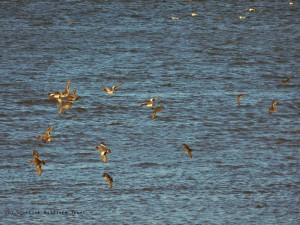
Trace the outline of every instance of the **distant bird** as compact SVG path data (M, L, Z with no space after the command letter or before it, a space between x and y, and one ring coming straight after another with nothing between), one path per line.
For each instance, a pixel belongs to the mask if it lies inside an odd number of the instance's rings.
M113 179L109 174L105 173L104 172L102 177L105 179L105 180L109 186L111 189L113 185Z
M150 98L150 99L141 103L141 106L147 105L145 106L152 108L154 105L154 101L158 98L156 97L152 98Z
M248 96L245 94L240 94L238 95L237 96L237 100L239 106L240 104L240 99L246 97L244 96Z
M99 151L102 159L105 164L107 161L107 154L110 154L111 152L111 150L107 148L107 147L104 142L101 142L99 146L95 146L95 150Z
M244 10L250 12L254 12L257 11L253 8L248 8Z
M156 118L156 116L157 112L161 112L162 110L162 106L161 105L155 108L152 107L153 113L152 111L151 118L152 120Z
M52 99L65 98L69 95L69 92L71 80L68 80L67 84L65 88L65 91L63 92L58 92L48 93L49 99Z
M53 140L54 139L50 137L50 133L54 130L54 127L50 127L49 129L45 131L44 135L41 136L39 135L35 137L41 139L44 143L48 142L52 142Z
M38 152L35 150L33 150L33 155L34 159L32 160L27 161L30 163L31 163L31 164L36 166L36 170L39 176L43 175L42 174L42 170L41 166L44 165L45 165L45 161L40 159L39 156Z
M290 77L287 78L282 80L282 84L285 85L289 83L290 81Z
M184 144L182 146L183 150L187 153L190 158L192 158L192 151L188 145Z
M276 105L278 104L278 100L274 100L276 101L273 101L271 107L269 109L269 113L271 116L273 112L277 112Z
M67 111L71 108L71 107L73 103L72 102L72 101L63 102L61 98L57 98L58 103L60 104L58 113L59 115L60 116L63 110L64 108L66 112Z
M112 86L112 88L110 88L106 86L102 85L103 88L106 93L111 95L115 93L116 89L122 85L122 83Z

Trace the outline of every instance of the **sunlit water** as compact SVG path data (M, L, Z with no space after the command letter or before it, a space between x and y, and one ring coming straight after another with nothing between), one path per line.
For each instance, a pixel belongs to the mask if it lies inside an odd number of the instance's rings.
M0 58L1 94L0 105L1 135L0 156L1 160L0 211L2 224L48 224L52 223L117 224L300 224L300 191L299 168L300 131L299 22L299 2L290 5L288 1L179 1L50 1L0 1ZM69 78L80 97L68 112L58 116L58 104L48 100L47 93L55 91L63 91ZM163 111L158 113L155 120L150 119L151 109L139 106L141 102L156 96L156 105L163 105ZM29 162L35 148L46 162L41 178L37 174L34 167ZM113 152L108 157L108 163L103 163L98 152L93 149L103 140ZM51 134L55 142L43 144L37 137L51 126L55 128ZM111 86L123 82L114 95L106 95L101 85ZM102 175L105 171L114 178L113 189L109 188ZM193 159L189 158L181 147L184 142L193 149ZM277 112L269 115L268 110L274 99L278 99ZM236 94L246 93L239 107L236 101ZM290 83L284 86L280 84L286 77L291 77ZM248 7L256 8L255 12L244 11Z

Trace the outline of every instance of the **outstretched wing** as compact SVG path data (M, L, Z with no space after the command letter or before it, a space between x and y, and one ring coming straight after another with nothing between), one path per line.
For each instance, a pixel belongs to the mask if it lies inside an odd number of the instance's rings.
M114 89L115 89L121 86L123 83L118 83L120 84L116 84L114 87L113 85Z
M50 127L49 129L45 131L45 135L49 137L51 132L54 130L54 127Z
M189 157L192 158L192 151L189 147L188 145L184 144L183 143L182 147L184 151L186 151Z
M36 170L39 176L43 175L42 174L42 172L41 165L37 165L36 168Z
M58 114L61 115L63 108L63 106L59 106Z
M39 158L39 155L37 151L35 150L33 150L33 156Z
M110 88L109 88L106 86L102 85L102 86L104 90L104 91L108 92L111 91Z
M108 179L107 182L110 188L112 188L113 184L113 180L112 179Z
M193 152L189 151L187 152L189 157L192 158L192 153Z
M278 100L274 100L272 103L272 107L276 107L276 106L278 102Z
M70 86L71 80L68 80L67 85L66 85L64 93L67 94L69 93Z
M156 117L156 111L153 111L151 115L151 119L154 120Z

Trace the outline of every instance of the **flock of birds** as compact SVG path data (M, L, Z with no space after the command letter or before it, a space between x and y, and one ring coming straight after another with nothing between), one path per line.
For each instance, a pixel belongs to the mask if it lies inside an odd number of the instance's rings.
M69 91L70 89L71 80L68 80L65 90L62 92L58 92L48 93L49 100L56 100L59 104L58 115L60 116L62 114L63 110L68 111L72 107L74 101L78 100L79 97L76 94L76 89L73 89L72 92ZM162 104L154 108L155 102L159 97L153 97L148 100L141 103L140 106L145 106L152 109L151 119L155 119L158 112L162 111ZM36 167L37 174L40 176L42 175L42 166L45 165L45 161L40 159L39 154L36 150L33 150L33 160L29 160L30 163ZM95 150L99 151L101 157L103 162L107 164L107 155L111 153L111 151L104 142L100 142L99 146L95 146ZM51 127L45 131L43 135L39 135L35 138L41 139L43 143L52 142L55 140L51 137L51 133L54 129L54 127ZM103 89L107 94L111 95L115 93L117 88L123 84L121 83L110 88L106 86L102 85ZM107 173L103 173L102 176L109 186L111 189L113 185L113 178ZM274 100L271 105L268 111L269 115L272 115L272 113L277 112L276 105L278 104L278 100ZM192 149L186 144L182 144L182 148L191 159L192 157ZM237 100L237 104L240 105L240 100L248 95L246 94L239 94L236 96ZM287 85L290 81L290 77L282 80L282 85ZM66 101L61 100L66 98Z
M256 9L251 7L247 8L243 11L250 13L252 13L256 12ZM198 13L194 12L193 11L190 15L193 17L199 16L198 15ZM245 15L239 15L239 19L243 20L247 18L246 17ZM179 17L175 16L172 16L171 19L174 20L179 20ZM291 5L294 5L294 2L290 1L289 4L289 5L293 6Z
M268 111L269 115L272 115L272 113L277 112L276 105L279 103L278 100L274 100L271 105ZM246 94L240 94L238 95L237 96L237 102L239 106L240 104L240 102L241 98L245 98L244 97L248 95ZM290 81L290 77L288 77L282 80L282 85L287 85Z
M60 117L63 112L67 112L72 106L74 101L76 101L80 98L76 94L76 89L73 89L71 93L70 91L71 80L68 80L67 84L63 92L58 92L48 93L49 100L55 100L59 103L58 114ZM140 106L145 106L152 109L151 120L155 119L157 113L162 111L162 104L154 108L155 102L159 97L154 97L141 103ZM42 174L42 167L46 164L44 160L40 159L39 153L35 150L33 150L33 160L29 160L28 162L35 166L38 175L41 176ZM95 150L99 151L101 157L103 162L107 164L107 155L111 153L111 151L104 142L100 142L99 146L95 146ZM54 129L54 127L51 127L45 131L43 135L39 135L35 138L41 139L43 143L52 142L55 140L51 137L51 133ZM123 84L121 83L116 85L115 85L110 88L106 86L102 85L103 89L107 94L111 95L115 93L117 88ZM113 185L113 180L112 176L104 172L102 176L109 186L111 189ZM187 153L190 158L192 158L192 151L188 145L184 144L182 146L183 150Z

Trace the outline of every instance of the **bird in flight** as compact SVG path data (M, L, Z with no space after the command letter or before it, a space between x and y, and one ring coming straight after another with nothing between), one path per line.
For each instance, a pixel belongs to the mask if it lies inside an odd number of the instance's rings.
M278 104L278 100L274 100L272 103L271 107L269 109L269 113L271 116L273 112L277 112L276 105Z
M60 104L58 112L59 116L60 116L63 110L64 108L66 112L70 109L73 103L71 102L73 101L69 101L63 102L61 98L57 98L58 103Z
M160 104L160 106L153 108L152 106L153 113L152 111L151 118L153 121L156 117L157 112L161 112L162 111L162 107Z
M107 148L107 147L104 142L101 142L99 146L95 146L95 150L99 151L102 159L105 164L107 161L107 154L110 154L111 152L111 150Z
M240 99L246 97L244 96L248 96L245 94L240 94L238 95L237 96L237 100L239 106L240 104Z
M118 83L120 84L117 84L113 86L111 87L113 88L110 88L106 86L102 85L103 88L106 93L111 95L115 93L117 88L121 86L122 84L123 83Z
M39 135L35 137L41 139L44 143L48 142L52 142L53 140L54 139L50 137L50 133L54 130L54 127L50 127L49 129L45 131L44 135L41 136Z
M35 150L33 150L33 155L34 159L32 160L27 161L31 163L31 164L36 166L36 170L39 176L43 175L42 174L42 165L45 165L45 161L40 159L39 156L38 152Z
M287 85L290 81L290 77L287 78L282 80L282 85Z
M192 158L192 151L188 145L184 144L182 146L183 150L187 153L190 158Z
M157 98L158 97L155 97L151 98L148 100L141 103L141 106L147 105L146 106L151 108L152 107L154 106L154 102Z
M104 173L102 177L103 177L109 186L111 189L113 185L113 179L108 173Z

